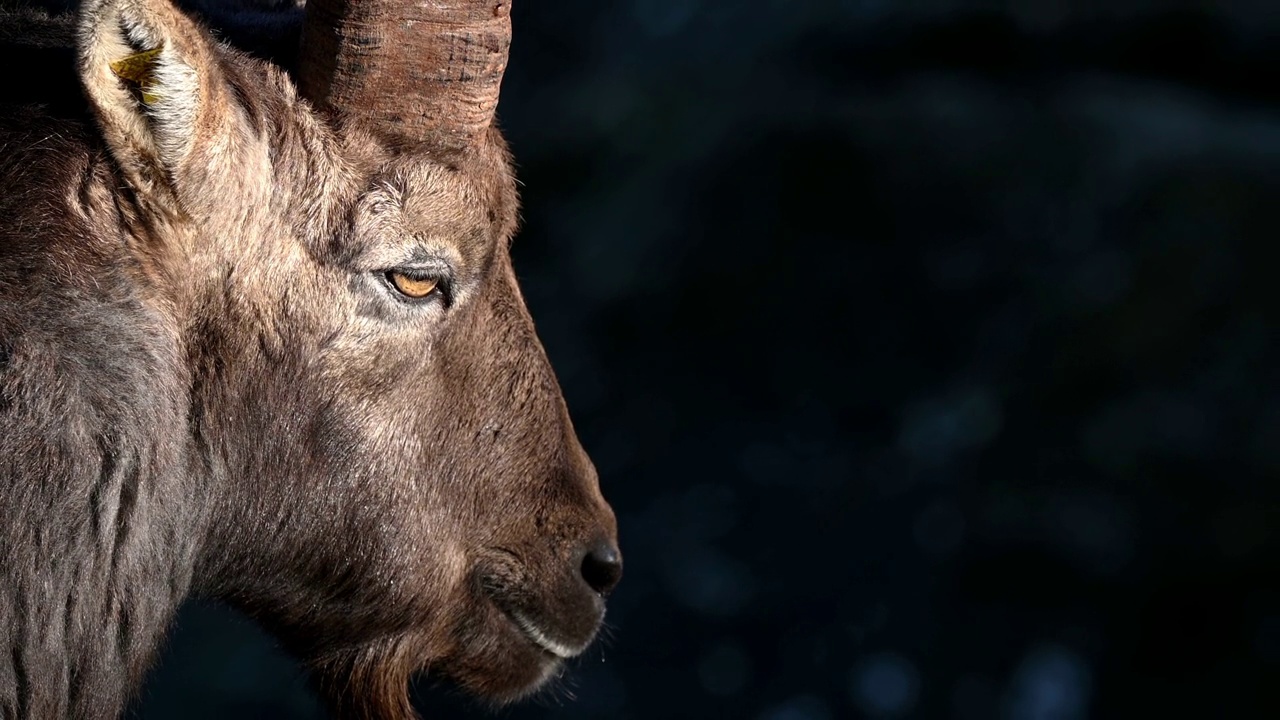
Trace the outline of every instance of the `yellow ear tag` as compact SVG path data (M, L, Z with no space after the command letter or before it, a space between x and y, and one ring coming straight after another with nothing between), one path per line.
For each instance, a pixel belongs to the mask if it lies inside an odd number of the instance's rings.
M120 79L131 85L140 93L143 104L151 104L157 99L156 95L147 91L154 83L153 70L155 62L162 50L162 46L152 49L136 53L109 64L111 69Z

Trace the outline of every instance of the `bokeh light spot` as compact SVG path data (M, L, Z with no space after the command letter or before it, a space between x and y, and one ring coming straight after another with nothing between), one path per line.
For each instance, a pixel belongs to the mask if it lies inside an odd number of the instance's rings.
M889 652L867 657L852 673L851 692L854 701L866 714L878 717L898 717L909 713L917 703L920 690L919 674L911 661L896 653Z
M1090 670L1081 658L1067 649L1057 645L1047 645L1032 650L1020 664L1014 674L1006 701L1006 717L1010 720L1083 720L1088 714L1092 682Z

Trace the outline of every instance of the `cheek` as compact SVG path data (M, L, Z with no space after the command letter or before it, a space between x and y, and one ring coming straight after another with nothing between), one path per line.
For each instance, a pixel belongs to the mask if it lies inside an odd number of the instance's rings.
M346 423L355 430L344 452L336 455L331 470L333 482L359 485L359 495L367 500L353 511L362 515L370 537L377 538L376 566L387 590L386 602L430 624L450 624L453 611L470 603L469 566L466 535L452 502L444 502L447 493L438 492L439 472L427 462L419 434L405 429L413 427L399 416L405 412L402 406L375 402L355 410L347 402Z

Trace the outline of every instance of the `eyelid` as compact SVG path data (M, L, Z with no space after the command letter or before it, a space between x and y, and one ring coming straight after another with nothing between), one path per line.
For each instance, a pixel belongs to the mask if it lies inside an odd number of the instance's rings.
M410 266L401 266L388 269L384 272L391 273L395 273L404 275L414 280L435 280L443 284L447 279L447 273L441 273L435 268L425 268Z

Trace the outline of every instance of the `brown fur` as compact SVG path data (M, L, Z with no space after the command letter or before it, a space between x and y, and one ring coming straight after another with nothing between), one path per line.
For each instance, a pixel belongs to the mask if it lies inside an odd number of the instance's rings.
M417 671L440 672L485 697L506 701L535 689L562 661L591 642L621 565L608 558L617 531L519 293L507 248L516 225L517 202L510 160L497 130L447 154L405 149L368 127L317 113L279 69L215 43L202 28L162 0L89 0L81 12L80 75L97 124L94 133L27 117L0 126L0 212L0 488L5 527L0 544L0 654L0 716L9 717L113 716L139 680L175 609L190 592L224 599L257 618L315 670L317 685L343 717L407 718L406 682ZM157 46L163 48L155 82L142 93L111 71L112 61ZM443 291L421 303L399 298L384 273L405 266L439 278Z

